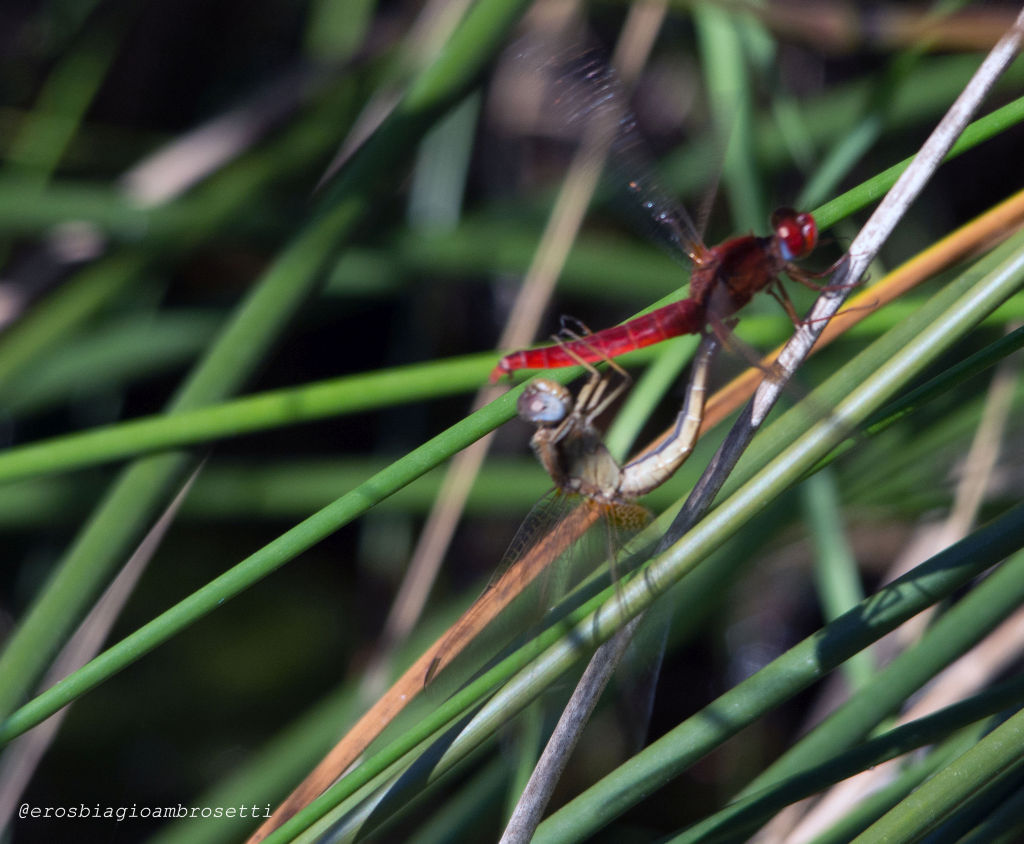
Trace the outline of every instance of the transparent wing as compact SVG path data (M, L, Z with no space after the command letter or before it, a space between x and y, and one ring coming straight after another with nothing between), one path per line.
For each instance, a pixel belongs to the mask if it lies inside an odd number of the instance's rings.
M451 689L527 631L534 630L542 615L602 563L611 561L605 569L573 593L569 601L561 601L547 621L553 622L606 585L609 580L630 571L631 561L623 562L622 550L629 538L649 521L649 512L637 505L605 505L554 490L535 505L515 535L499 567L481 596L452 626L441 645L425 681L432 684L437 674L445 669L444 689ZM450 672L446 667L457 662Z
M629 199L625 209L638 228L677 257L685 256L698 263L705 251L700 232L682 204L669 196L657 183L648 145L639 129L636 116L629 106L629 98L613 69L599 50L589 49L555 64L556 77L553 86L556 108L563 109L569 127L581 135L589 126L599 123L613 123L616 127L608 163L611 187L618 193L625 193Z
M441 645L425 681L432 683L435 675L458 658L458 665L447 676L454 678L467 676L474 666L478 667L539 619L548 606L554 594L562 591L574 578L571 572L583 566L576 560L591 556L592 541L581 541L599 519L600 513L590 502L577 496L568 496L556 490L543 497L534 507L518 530L489 584L479 598L452 626Z

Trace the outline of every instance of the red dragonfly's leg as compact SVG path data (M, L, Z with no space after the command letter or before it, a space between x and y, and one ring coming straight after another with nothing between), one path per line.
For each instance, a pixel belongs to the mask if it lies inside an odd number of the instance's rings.
M784 287L778 279L767 291L782 304L796 327L810 324L819 320L799 319ZM792 278L810 288L819 291L830 291L848 289L860 285L863 280L846 284L839 284L819 285L801 277L801 271L794 275L793 270L798 268L788 267L787 274ZM830 268L821 274L808 274L812 277L820 277L831 272L847 259L845 255ZM865 305L858 308L846 308L841 313L862 309L872 309L877 306L877 302L875 305ZM829 317L821 318L826 321L839 314L835 314Z
M736 357L746 361L750 366L759 370L768 378L776 378L775 364L766 366L761 363L758 353L734 334L732 328L736 323L735 319L726 320L709 309L708 324L719 343L730 350Z
M799 327L801 323L800 317L798 316L786 290L779 280L776 279L767 289L768 293L779 302L786 312L795 327Z
M830 276L845 263L850 259L848 253L842 256L829 267L820 272L812 272L800 267L790 264L785 267L786 274L793 280L808 288L818 291L824 291L848 289L855 287L862 283L864 279L859 280L845 284L819 284L811 280Z

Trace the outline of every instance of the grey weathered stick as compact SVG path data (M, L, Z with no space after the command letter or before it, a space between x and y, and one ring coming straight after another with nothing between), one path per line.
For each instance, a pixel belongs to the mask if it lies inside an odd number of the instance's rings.
M517 844L530 841L566 765L597 702L645 615L641 614L633 619L595 652L564 710L527 783L498 844Z

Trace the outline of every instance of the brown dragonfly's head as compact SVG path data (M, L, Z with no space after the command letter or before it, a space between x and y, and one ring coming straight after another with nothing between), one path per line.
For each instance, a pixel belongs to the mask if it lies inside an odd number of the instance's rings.
M562 384L548 379L536 379L527 386L517 401L517 412L520 418L538 427L550 427L560 424L573 411L573 400L571 392Z

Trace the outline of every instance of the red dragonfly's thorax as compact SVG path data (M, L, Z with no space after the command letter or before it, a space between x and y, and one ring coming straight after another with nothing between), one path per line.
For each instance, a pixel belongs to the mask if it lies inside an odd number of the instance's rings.
M775 280L785 264L775 247L774 238L745 235L727 241L708 250L710 258L693 272L691 279L691 296L706 308L713 307L717 308L721 317L729 316L747 304L754 295Z

